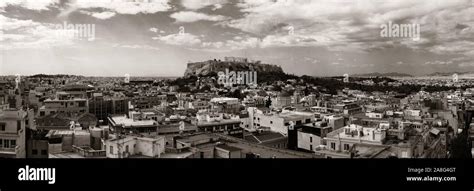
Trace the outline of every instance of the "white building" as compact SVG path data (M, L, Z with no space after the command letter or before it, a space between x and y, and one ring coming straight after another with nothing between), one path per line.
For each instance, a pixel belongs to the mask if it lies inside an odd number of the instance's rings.
M314 116L312 113L300 112L288 112L276 114L277 113L265 113L255 108L248 108L249 116L250 123L248 128L254 130L262 129L269 130L274 132L278 132L288 137L288 129L291 124L296 125L300 125L306 123L310 123L314 120Z
M126 158L135 156L138 157L143 157L160 158L161 154L163 154L165 150L165 140L164 136L160 136L155 138L150 138L130 136L126 136L107 140L105 141L106 151L106 158Z
M373 145L382 145L382 143L385 139L386 135L386 130L381 128L373 128L365 127L353 124L346 126L337 130L331 132L324 138L327 144L326 148L331 151L341 152L349 152L350 149L354 144L359 143Z
M22 110L12 109L7 109L9 110L0 111L0 158L26 158L25 141L25 135L27 123L33 123L33 121L28 120L28 113Z

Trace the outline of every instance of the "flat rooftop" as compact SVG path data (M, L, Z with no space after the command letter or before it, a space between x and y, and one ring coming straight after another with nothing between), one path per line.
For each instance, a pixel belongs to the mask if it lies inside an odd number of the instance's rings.
M282 118L286 121L293 121L300 120L304 118L311 117L313 117L313 114L311 113L306 114L290 112L287 112L283 113L279 113L278 116Z
M218 121L214 121L208 122L206 121L202 122L198 122L197 126L206 126L219 125L230 124L239 123L240 125L241 121L237 119L225 119Z
M130 127L135 126L133 127L142 126L152 126L157 125L157 122L153 120L135 120L128 118L124 115L122 116L114 116L110 117L113 122L115 123L114 126L123 125L123 126Z

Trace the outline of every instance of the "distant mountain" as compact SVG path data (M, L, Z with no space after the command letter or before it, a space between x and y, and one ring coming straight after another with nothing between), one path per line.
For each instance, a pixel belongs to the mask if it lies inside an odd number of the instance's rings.
M380 73L376 72L374 73L359 74L351 75L354 77L412 77L414 76L409 74L403 73L394 72L386 73Z
M465 75L474 74L474 72L434 72L436 73L432 73L425 76L427 76L451 76L455 74L461 75Z

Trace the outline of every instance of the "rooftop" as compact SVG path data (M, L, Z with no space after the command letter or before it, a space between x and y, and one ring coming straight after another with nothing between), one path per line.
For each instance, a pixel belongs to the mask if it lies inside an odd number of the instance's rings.
M327 138L337 138L350 139L354 139L374 142L372 141L380 142L385 138L383 135L382 130L378 128L364 127L359 125L351 124L348 126L346 126L333 131L327 134Z
M243 150L237 147L230 146L226 144L221 144L216 146L218 148L219 148L232 152L236 151L240 151Z
M250 142L256 143L260 143L272 141L281 139L285 139L285 136L280 133L273 132L269 131L265 131L260 133L256 132L252 133L245 136L244 139Z
M153 120L134 120L129 118L125 115L120 115L122 116L111 116L110 118L113 123L114 126L118 126L121 125L127 127L132 127L149 126L153 126L157 125L157 122Z

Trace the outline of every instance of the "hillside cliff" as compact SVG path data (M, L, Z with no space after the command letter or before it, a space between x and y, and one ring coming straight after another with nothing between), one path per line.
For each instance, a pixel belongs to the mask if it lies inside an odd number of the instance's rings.
M184 77L196 76L203 75L207 75L211 73L217 73L222 70L224 73L227 68L230 71L255 71L258 73L284 73L281 67L279 66L267 64L261 64L259 61L255 62L237 62L229 61L211 60L207 60L209 61L188 63L187 68L185 72Z

